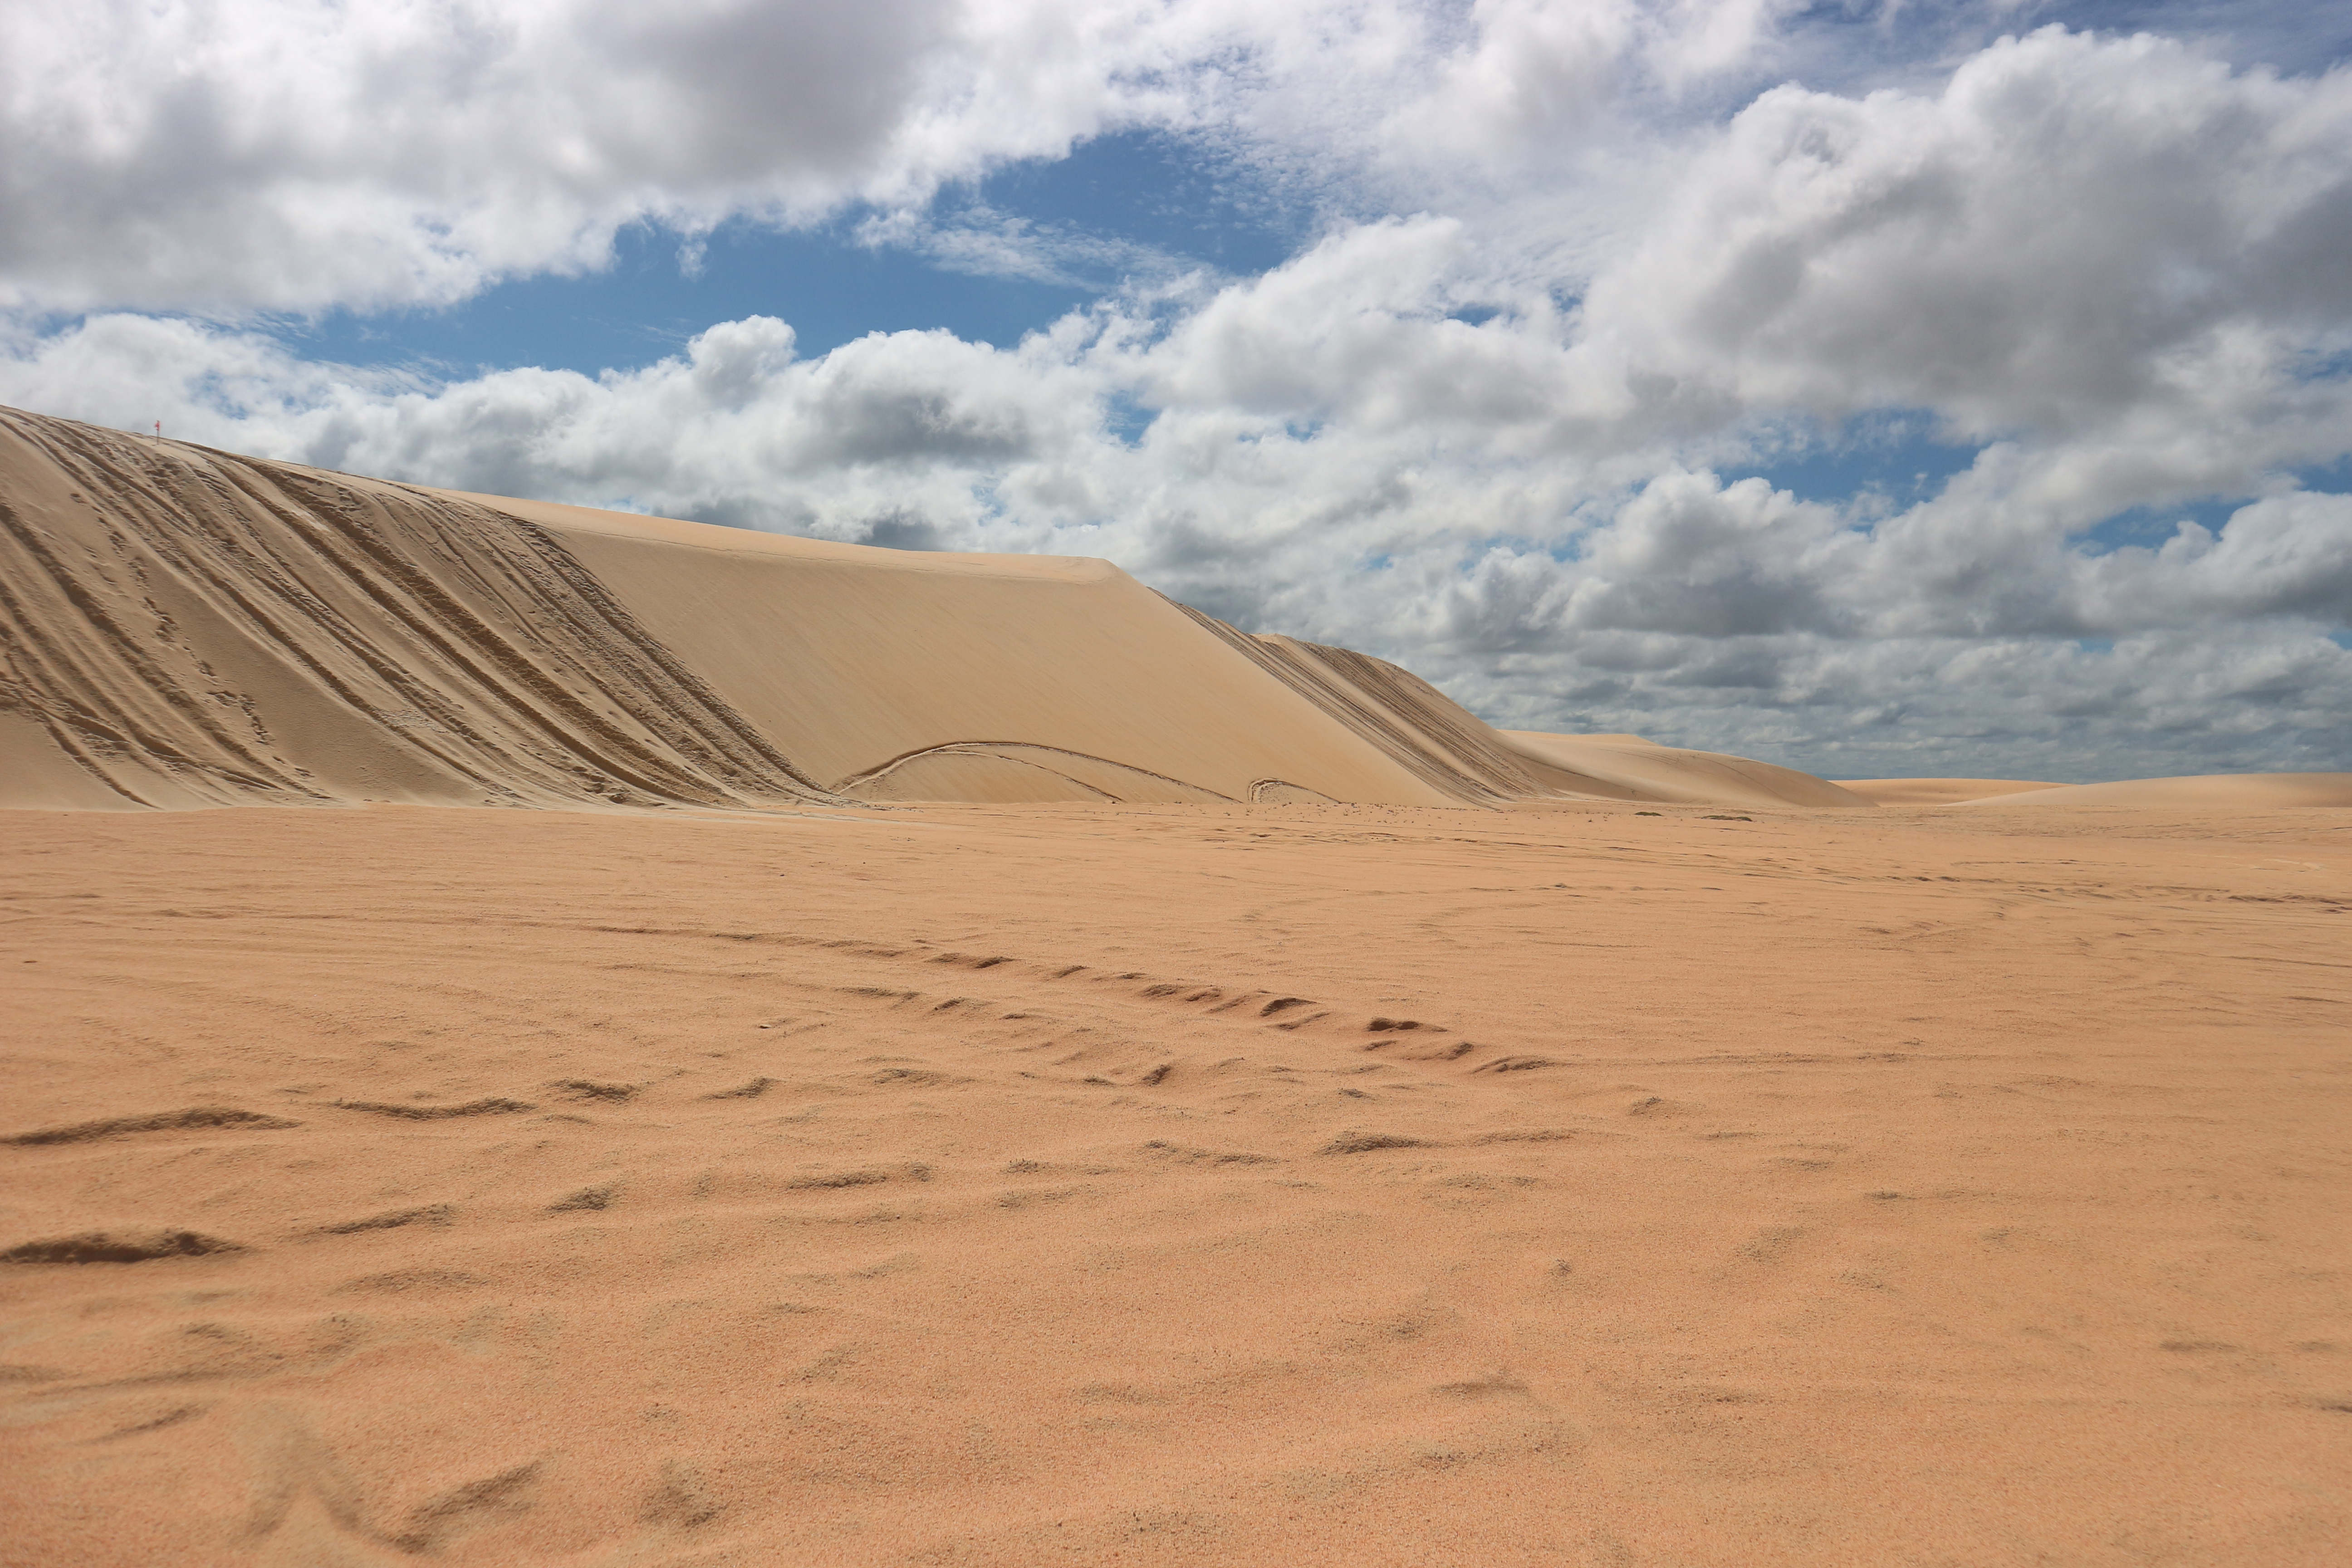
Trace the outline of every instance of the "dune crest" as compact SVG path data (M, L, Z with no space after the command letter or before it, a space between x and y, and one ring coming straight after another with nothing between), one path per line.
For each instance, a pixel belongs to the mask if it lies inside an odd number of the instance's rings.
M1614 739L1505 736L1408 672L1360 652L1246 634L1160 595L1107 563L1079 558L907 552L370 480L0 409L0 624L21 656L0 692L0 805L118 809L376 803L621 809L754 809L908 801L1154 803L1342 802L1479 806L1552 797L1860 805L1861 798L1784 768Z

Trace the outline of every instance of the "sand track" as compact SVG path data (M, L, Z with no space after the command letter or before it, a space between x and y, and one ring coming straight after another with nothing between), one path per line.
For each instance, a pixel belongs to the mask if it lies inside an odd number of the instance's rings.
M2352 1537L2342 1045L2352 883L2339 811L2252 816L1701 811L1074 805L685 818L402 809L15 816L0 923L16 1005L0 1187L0 1460L14 1561L89 1564L1092 1563L1816 1564L1824 1562L2332 1564Z

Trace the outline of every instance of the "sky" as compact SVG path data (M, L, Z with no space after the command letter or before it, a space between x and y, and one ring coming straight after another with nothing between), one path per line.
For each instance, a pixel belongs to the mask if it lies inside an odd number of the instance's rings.
M2331 1L1684 0L0 0L0 404L374 476L888 546L1095 555L1234 624L1379 653L1507 727L1633 732L1848 777L1954 774L2076 780L2189 773L2352 769L2352 10Z

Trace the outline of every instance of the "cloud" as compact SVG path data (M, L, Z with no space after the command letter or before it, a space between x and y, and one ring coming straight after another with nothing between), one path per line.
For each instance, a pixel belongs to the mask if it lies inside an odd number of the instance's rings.
M121 306L224 313L450 302L505 277L598 265L617 226L650 217L692 232L736 214L788 223L853 202L918 204L940 184L1009 159L1064 154L1075 140L1118 123L1181 115L1181 101L1152 80L1222 38L1213 16L1177 27L1149 0L675 0L660 5L592 0L97 0L71 6L8 5L11 47L0 60L0 303L56 311Z
M447 304L506 278L597 268L621 226L655 220L691 237L733 217L791 226L859 208L919 241L927 202L942 186L1022 160L1060 158L1083 139L1130 127L1195 136L1326 192L1337 211L1352 205L1337 184L1372 176L1437 190L1473 169L1557 159L1566 136L1601 137L1626 86L1733 75L1762 59L1783 0L1480 0L1469 8L1405 0L677 0L655 6L617 0L99 0L63 7L8 0L10 46L0 63L0 309L55 312L126 308L215 315ZM923 247L987 267L1039 266L1041 251L1085 260L1083 237L1020 237L962 222Z
M2352 626L2352 495L2295 493L2265 498L2236 511L2218 534L2190 521L2178 523L2174 536L2155 549L2129 548L2072 563L2081 623L2087 628L2108 632L2291 616L2338 627Z
M2235 356L2273 352L2352 318L2352 270L2331 263L2352 236L2352 72L2291 83L2263 71L2237 72L2159 37L2103 41L2053 28L1999 43L1964 62L1933 98L1883 90L1857 100L1793 87L1776 88L1742 110L1680 175L1673 201L1625 258L1596 278L1585 301L1593 344L1652 375L1675 378L1685 399L1796 407L1832 416L1883 405L1932 406L1965 437L2084 428L2154 403L2191 405L2209 376Z
M1085 232L1066 224L1040 222L976 203L963 205L950 217L907 208L869 216L856 226L858 242L875 248L893 247L915 252L943 270L980 277L1033 282L1087 291L1113 288L1131 279L1166 284L1200 271L1200 265L1140 242Z
M303 362L236 321L103 311L53 329L20 317L0 356L0 401L369 473L890 545L1100 554L1213 614L1398 657L1494 718L1533 727L1632 729L1843 771L2089 773L2352 764L2352 500L2322 481L2352 449L2352 75L2242 69L2165 39L2038 31L1853 89L1751 84L1759 71L1820 53L1811 14L1764 5L887 5L806 45L712 1L662 13L505 8L461 68L425 50L423 13L384 10L367 70L414 69L472 129L380 170L355 153L355 53L320 93L343 114L315 139L187 195L283 242L287 276L323 290L463 289L495 268L561 266L615 212L883 199L1120 121L1154 119L1338 182L1321 237L1258 277L1189 272L986 208L885 212L881 237L1006 275L1135 263L1126 282L1011 348L927 331L876 334L804 357L790 323L761 316L709 326L672 359L597 375L515 368L449 382ZM1892 415L1938 430L1974 460L1911 491L1803 494L1754 475L1822 430ZM268 265L205 247L213 217L166 206L158 245L63 276L285 303ZM713 118L785 65L865 83L855 115L810 130L785 106L730 127ZM100 178L100 195L19 245L58 258L142 219ZM81 122L7 177L48 179L154 133L160 92L113 144ZM663 107L697 62L731 42L738 55L691 111ZM512 155L463 150L531 103L545 110ZM285 181L305 166L331 200L304 238ZM2116 547L2097 530L2125 512L2162 521ZM579 106L530 96L541 81L578 85ZM29 296L40 266L0 260ZM229 80L197 50L188 80ZM266 127L292 109L238 108Z

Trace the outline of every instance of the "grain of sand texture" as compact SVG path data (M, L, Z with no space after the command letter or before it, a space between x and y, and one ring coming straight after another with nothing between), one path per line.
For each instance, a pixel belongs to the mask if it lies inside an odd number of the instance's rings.
M942 806L696 817L414 807L8 816L5 1476L7 1563L848 1563L2336 1564L2352 1549L2352 1163L2346 1150L2352 812L1745 812L1596 804L1487 811L1315 806Z

